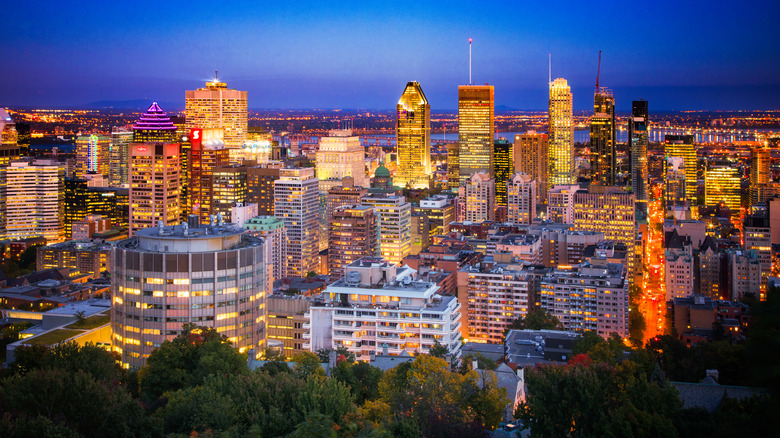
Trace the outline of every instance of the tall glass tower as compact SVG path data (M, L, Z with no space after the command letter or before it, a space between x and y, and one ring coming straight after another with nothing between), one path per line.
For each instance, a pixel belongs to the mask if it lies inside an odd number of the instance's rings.
M240 148L247 139L248 122L247 115L247 91L228 89L226 83L222 82L215 78L214 81L207 82L205 87L194 90L188 90L185 94L185 103L186 127L188 132L192 129L222 128L224 132L224 143L227 148Z
M570 87L565 79L559 78L550 83L549 112L548 174L549 186L574 184L574 162L573 139L574 124L573 119L573 99Z
M494 87L489 85L464 85L459 87L459 178L462 185L474 172L486 172L493 176L494 162Z
M647 188L646 188L648 176L647 157L648 135L648 102L643 100L632 102L632 114L628 124L628 136L631 172L630 173L633 193L635 194L637 204L644 207L643 211L647 211L646 205L647 201Z
M397 137L398 171L395 178L396 184L402 187L422 188L429 189L431 169L430 134L430 106L418 82L408 82L404 91L397 105Z
M611 90L602 87L595 92L594 99L594 113L591 119L590 130L590 158L592 182L607 186L615 185L616 165L615 142L615 119L614 98Z

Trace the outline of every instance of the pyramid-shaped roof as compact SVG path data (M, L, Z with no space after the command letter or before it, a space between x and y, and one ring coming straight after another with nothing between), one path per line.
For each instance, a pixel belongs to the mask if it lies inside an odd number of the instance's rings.
M169 116L160 107L157 102L153 102L144 114L142 114L132 129L136 130L172 131L176 131L176 127L172 122Z

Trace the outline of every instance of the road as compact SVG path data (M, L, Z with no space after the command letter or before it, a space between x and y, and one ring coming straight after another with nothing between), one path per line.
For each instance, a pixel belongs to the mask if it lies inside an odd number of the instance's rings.
M664 219L661 188L657 186L653 188L654 201L648 202L648 227L649 233L645 257L645 272L643 278L643 284L639 285L643 292L640 303L640 310L645 318L646 323L645 340L655 337L664 333L665 328L666 308L665 291L663 233L661 227Z

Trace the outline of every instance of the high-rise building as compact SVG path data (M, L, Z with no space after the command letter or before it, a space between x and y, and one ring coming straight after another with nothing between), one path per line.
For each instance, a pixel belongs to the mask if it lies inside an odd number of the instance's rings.
M464 85L459 87L459 110L458 117L459 125L458 129L459 137L459 184L463 183L476 172L487 172L492 178L494 166L494 87L489 85Z
M731 163L723 161L710 163L705 173L705 204L709 206L715 206L722 202L728 207L731 212L732 216L739 216L741 208L741 180L742 174L740 170Z
M229 165L229 151L225 148L225 144L222 139L223 133L221 129L193 129L190 136L190 148L188 160L190 166L189 171L190 177L188 185L189 199L188 214L197 214L204 223L209 221L209 216L213 214L212 210L213 188L213 170L218 167Z
M124 128L114 128L111 133L110 151L109 155L110 159L109 168L109 186L114 187L127 187L129 183L128 171L129 167L129 155L130 143L132 142L134 134L133 132Z
M665 135L664 154L667 159L670 157L682 157L684 161L686 188L686 197L692 207L697 206L698 171L697 155L693 135Z
M513 144L503 138L494 141L494 169L493 173L495 181L496 191L496 206L507 207L507 193L504 189L507 183L514 173L513 156Z
M616 170L616 138L615 101L611 90L602 87L597 90L594 96L594 113L591 119L590 128L590 155L591 179L593 183L610 186L615 184Z
M569 185L575 183L573 136L574 129L573 112L573 103L571 90L565 79L559 78L550 84L549 108L548 116L549 121L548 166L548 187L556 185Z
M446 145L447 155L447 188L453 190L457 190L460 185L459 156L459 143L451 143Z
M138 231L135 237L119 242L112 252L110 260L112 308L111 313L112 347L121 357L122 365L134 369L142 368L151 352L167 340L171 340L181 333L188 322L213 328L242 352L252 349L259 352L265 345L265 302L270 286L268 268L267 244L261 239L246 234L243 229L221 224L214 226L193 223L192 227L182 225L149 228Z
M680 236L676 229L669 233L665 233L664 250L664 272L666 296L667 302L676 298L686 298L694 293L694 262L691 239L687 236Z
M771 275L772 261L771 228L769 216L766 212L762 212L746 216L743 231L744 250L755 252L761 265L761 275L762 279L761 286L761 290L762 294L761 299L765 299L766 290L768 277Z
M420 200L420 206L413 209L428 218L429 226L429 231L431 236L438 235L447 235L450 231L450 223L456 221L456 215L454 199L441 195L435 195L428 198Z
M476 172L467 179L460 188L459 195L459 202L463 207L463 218L457 218L461 220L476 222L481 222L491 220L495 220L495 198L496 188L495 181L487 172Z
M272 216L257 216L246 221L243 226L249 234L263 238L270 249L268 262L272 267L272 278L275 280L284 277L287 248L287 235L284 221Z
M400 263L411 252L411 204L404 197L390 194L370 193L361 200L362 205L373 207L377 217L378 239L379 254L390 263Z
M591 186L587 191L583 190L577 191L574 195L574 229L578 231L591 231L604 233L605 240L624 243L629 254L634 254L636 228L635 219L635 196L618 187L602 186ZM627 281L631 284L633 283L634 263L634 257L628 257Z
M328 137L321 137L317 154L316 169L317 176L320 181L334 179L339 181L345 177L352 177L357 185L365 187L369 184L365 169L365 148L361 145L359 137L352 134L352 130L348 129L330 130Z
M367 195L369 189L354 185L354 179L350 177L342 179L341 185L333 187L328 191L326 199L326 215L328 220L331 219L336 208L344 206L357 205L361 204L361 199Z
M82 178L89 174L94 174L101 175L107 178L109 177L110 150L111 138L100 134L90 134L76 137L76 164L74 173L76 177Z
M133 236L141 229L158 225L160 221L165 225L172 225L178 223L180 219L180 177L179 158L180 148L178 143L133 143L131 147L130 170L130 202L129 235Z
M519 224L530 224L536 217L536 199L537 183L530 175L519 173L514 174L507 184L508 204L507 220L512 223Z
M641 100L632 102L632 112L631 117L628 122L628 146L630 157L630 171L632 190L635 195L637 204L640 204L643 211L647 211L647 203L648 197L647 192L648 174L647 151L649 139L648 134L649 114L647 101Z
M262 216L273 216L274 212L274 201L273 197L274 191L274 181L278 180L283 163L279 162L271 162L254 166L247 167L247 203L254 203L258 205L258 214Z
M30 162L12 162L7 166L0 168L0 228L0 232L5 239L16 240L42 235L48 242L56 242L62 240L64 236L63 220L64 216L64 186L65 168L52 160L37 160Z
M668 157L666 160L666 175L665 182L666 186L665 195L665 202L667 210L677 206L685 205L687 200L686 189L686 182L685 163L683 157Z
M372 207L353 205L351 206L343 206L336 208L329 220L328 233L328 258L330 281L336 280L342 277L347 266L359 259L376 255L377 243L377 219Z
M751 147L751 154L750 181L751 205L761 202L761 192L771 181L770 165L771 157L771 149L766 143L760 142L755 142Z
M536 131L529 131L524 134L517 134L515 138L513 154L514 171L529 175L537 182L537 197L535 201L538 205L547 203L548 179L548 135L534 132Z
M274 182L274 203L275 217L284 221L288 238L284 277L304 277L310 272L316 272L318 264L319 240L318 208L319 182L315 176L313 168L286 168L280 170L280 178Z
M222 214L227 222L235 223L235 218L231 218L231 209L237 205L246 203L247 195L247 168L239 165L220 166L213 170L213 193L211 210L213 214Z
M12 161L18 158L21 153L21 149L19 145L19 134L11 116L5 108L0 107L0 165L7 165Z
M400 187L408 187L426 189L430 187L431 169L430 134L430 106L418 82L408 82L397 105L397 122L396 127L397 141L398 169L395 180Z
M206 82L206 87L195 90L188 90L185 94L185 104L186 128L188 132L194 129L205 129L218 128L224 131L223 141L227 148L240 148L247 139L248 122L247 115L247 92L227 88L226 83L222 82L215 78L213 82Z
M156 102L153 102L144 114L142 114L133 126L133 143L139 143L156 142L167 143L178 142L179 140L176 127L169 116L161 108Z
M373 257L359 260L347 266L345 276L327 287L323 293L326 302L312 305L306 314L311 328L304 338L310 340L303 346L311 351L327 348L335 349L343 347L365 361L372 355L383 353L397 355L404 353L427 354L437 342L446 348L455 362L461 357L461 306L455 296L442 296L436 293L441 289L436 283L420 281L415 270L407 266L402 267L379 258ZM345 308L338 303L348 303Z
M580 189L580 185L562 185L560 186L554 186L548 191L547 212L547 220L554 223L569 224L574 224L574 195Z

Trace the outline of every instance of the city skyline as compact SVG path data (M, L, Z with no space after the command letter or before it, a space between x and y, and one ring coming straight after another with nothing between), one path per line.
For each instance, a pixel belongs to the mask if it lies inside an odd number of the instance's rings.
M509 2L429 4L410 10L368 3L327 5L306 2L258 7L248 4L217 10L204 3L165 3L151 13L143 8L129 9L125 5L97 3L61 10L52 2L6 5L6 25L0 31L4 43L0 55L5 61L1 67L0 100L3 106L48 106L75 107L98 101L156 100L184 108L181 90L195 87L212 78L214 69L232 88L248 91L250 108L393 108L399 85L416 79L424 87L434 112L457 109L456 86L468 83L468 38L473 38L473 84L488 83L496 87L496 106L538 111L546 107L547 55L552 54L553 78L565 77L573 87L575 111L589 109L599 50L604 50L600 82L614 90L618 112L629 112L631 100L646 99L658 110L771 109L780 96L780 83L773 75L780 63L773 50L772 18L780 7L770 4L754 7L734 8L724 2L659 2L646 5L639 16L632 5L610 5L601 9L582 4L516 6ZM593 20L612 23L611 31L596 35L590 32ZM671 29L685 29L684 36Z

